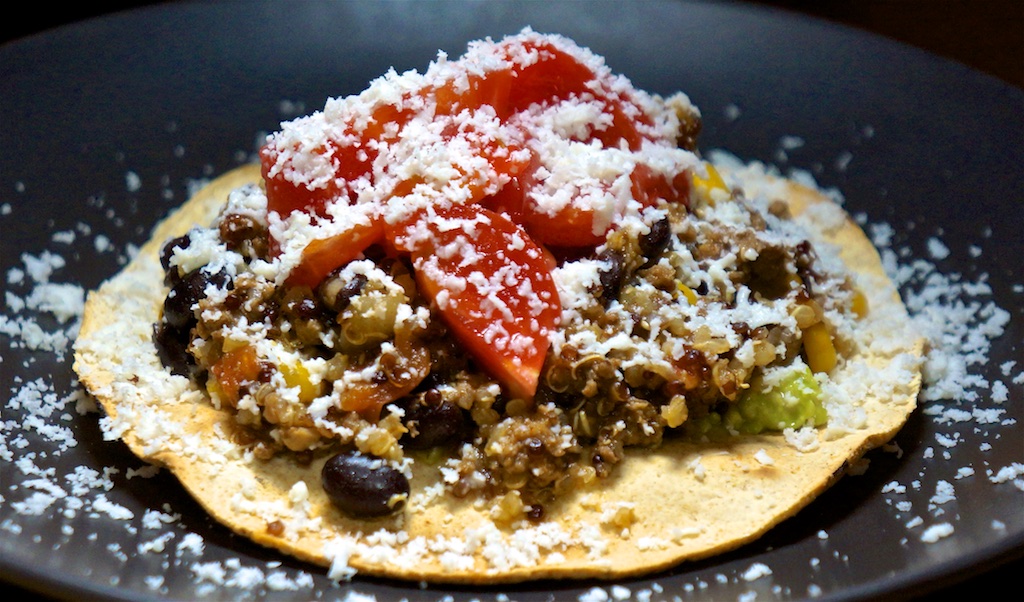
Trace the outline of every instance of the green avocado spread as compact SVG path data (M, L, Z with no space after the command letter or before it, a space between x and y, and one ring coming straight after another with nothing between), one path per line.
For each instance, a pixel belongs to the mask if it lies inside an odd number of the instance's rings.
M750 381L750 385L730 407L722 413L713 412L693 421L691 433L716 438L730 434L752 435L767 432L780 432L789 428L797 429L808 425L819 426L827 422L827 413L824 407L822 390L809 368L803 365L790 369L786 375L770 386L766 385L762 376L757 376Z

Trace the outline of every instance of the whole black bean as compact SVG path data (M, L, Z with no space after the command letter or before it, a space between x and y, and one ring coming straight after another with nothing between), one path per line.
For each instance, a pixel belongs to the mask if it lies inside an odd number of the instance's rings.
M171 326L178 329L183 329L191 326L196 321L192 307L206 296L204 291L209 284L223 288L229 279L226 273L222 271L214 274L210 274L200 268L187 274L173 286L164 301L164 321Z
M154 326L154 341L161 363L174 374L184 376L190 376L195 366L195 360L188 350L191 328L180 329L169 326L165 321Z
M617 298L625 276L625 258L621 252L613 249L606 249L599 254L597 259L608 263L609 268L600 270L599 274L599 278L602 289L601 295L601 299L606 307L613 300Z
M408 479L399 471L378 458L352 450L338 453L326 462L321 473L322 485L329 498L341 510L352 517L363 518L383 516L390 514L402 508L410 490Z
M317 319L322 316L322 310L315 300L311 298L304 298L297 301L292 307L296 315L300 318L308 320L312 320Z
M651 226L650 232L645 235L640 236L638 242L640 250L644 256L650 262L662 253L670 242L671 228L668 217L653 223Z
M187 233L179 237L170 240L166 242L161 251L160 257L161 265L165 273L165 283L172 285L180 280L180 275L177 267L172 267L170 263L172 257L175 249L183 249L188 247L191 243L190 235Z
M444 401L433 403L424 403L423 400L416 399L401 406L406 411L402 421L410 431L402 436L401 444L410 449L428 449L460 440L466 430L466 419L463 410L450 402Z
M220 238L230 250L249 256L259 256L259 251L266 245L262 242L266 237L266 228L260 224L252 217L236 213L230 213L222 216L218 228Z
M337 273L330 275L320 286L319 292L321 298L328 307L336 312L342 312L348 307L354 297L361 293L368 281L367 277L362 274L356 274L350 279L344 282Z

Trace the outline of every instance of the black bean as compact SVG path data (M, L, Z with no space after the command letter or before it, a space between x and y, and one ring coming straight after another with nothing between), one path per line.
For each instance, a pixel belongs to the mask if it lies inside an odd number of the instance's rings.
M354 297L361 293L368 281L367 277L362 274L356 274L350 279L344 282L340 275L340 271L336 271L327 277L320 285L317 291L320 298L327 307L336 312L342 312L348 307Z
M264 322L272 323L276 321L280 313L280 305L275 299L266 299L256 309Z
M343 311L350 303L353 298L361 293L368 281L367 277L362 274L357 274L342 287L335 298L334 303L338 311Z
M528 453L533 454L539 454L545 451L544 443L539 439L535 437L529 437L524 440L524 444Z
M465 434L466 422L464 411L450 402L436 400L432 403L410 397L410 401L400 404L405 412L403 422L410 431L403 435L401 444L410 449L427 449L447 444L459 440Z
M430 387L442 384L451 380L455 374L467 368L469 356L452 336L445 336L445 331L438 321L431 325L430 330L426 336L430 346L431 368L423 384ZM428 389L427 394L430 394L437 389Z
M613 249L606 249L599 254L597 259L601 261L607 262L609 267L600 271L599 274L600 283L602 288L601 298L606 307L613 300L617 298L625 276L625 258L621 252Z
M641 253L651 262L665 250L670 240L671 230L671 226L668 217L653 223L648 234L640 236L638 242Z
M734 332L741 337L747 338L751 331L750 326L745 322L738 322L736 323L732 323L731 327Z
M252 251L256 248L262 246L259 241L266 238L266 229L250 216L232 213L222 216L218 228L220 238L230 250L246 254L246 251Z
M270 383L277 370L276 366L272 362L266 361L259 361L259 369L257 377L257 382L264 384Z
M393 513L403 507L410 490L408 479L401 472L375 457L363 454L357 451L344 451L330 458L325 464L321 473L323 489L331 500L339 509L353 517L364 518L383 516Z
M172 257L175 249L183 249L188 247L191 243L190 235L187 233L179 237L170 240L166 242L161 251L160 257L161 265L165 273L165 281L168 285L172 285L180 280L180 275L177 267L172 267L170 263Z
M317 319L322 316L322 310L315 300L311 298L302 298L292 307L298 317L309 320Z
M164 301L164 322L174 328L181 329L188 327L195 318L192 307L198 298L192 285L194 279L188 276L174 285Z
M196 319L192 307L205 297L205 289L210 284L220 287L224 287L229 279L226 273L222 271L211 275L202 269L198 269L187 274L173 286L164 301L164 320L174 328L183 329L192 325Z
M190 376L195 366L195 361L193 357L188 351L188 346L190 342L190 328L180 329L169 326L167 323L161 322L154 327L154 342L160 359L163 365L169 369L175 375Z

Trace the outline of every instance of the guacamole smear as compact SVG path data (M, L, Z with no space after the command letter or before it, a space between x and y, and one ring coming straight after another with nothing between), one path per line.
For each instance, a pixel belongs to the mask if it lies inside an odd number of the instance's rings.
M797 429L808 425L819 426L825 423L828 417L823 404L823 395L819 385L812 372L806 365L799 363L784 369L786 373L772 377L768 383L763 375L756 376L750 382L750 386L725 413L711 413L694 421L696 434L717 438L731 434L753 435L768 432L779 432L791 428Z

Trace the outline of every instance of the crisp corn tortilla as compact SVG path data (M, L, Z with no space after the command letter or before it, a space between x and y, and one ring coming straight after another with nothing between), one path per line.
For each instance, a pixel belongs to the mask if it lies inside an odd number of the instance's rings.
M860 289L869 293L871 310L863 322L865 337L858 354L844 362L834 375L864 427L841 430L825 426L799 441L782 435L740 437L723 444L700 444L669 440L658 450L631 449L613 476L547 507L544 520L514 529L494 523L490 504L478 504L440 493L438 467L416 454L410 501L396 516L372 520L351 519L333 507L319 484L324 457L304 466L285 454L266 462L251 457L231 437L232 411L214 409L204 391L184 377L172 375L160 362L151 336L166 294L158 252L167 239L211 222L233 188L260 180L258 166L245 166L216 179L156 228L150 240L122 272L89 295L75 356L75 371L105 409L104 428L110 437L119 437L143 460L167 468L214 518L243 536L309 562L331 567L332 578L348 578L353 572L421 581L482 584L549 578L619 578L647 573L729 550L753 540L801 509L843 474L847 466L868 450L889 441L914 409L920 380L917 360L923 343L905 333L906 312L874 249L861 230L847 218L821 227L822 238L840 247L842 260L854 270ZM830 200L811 189L778 180L773 186L797 215Z

